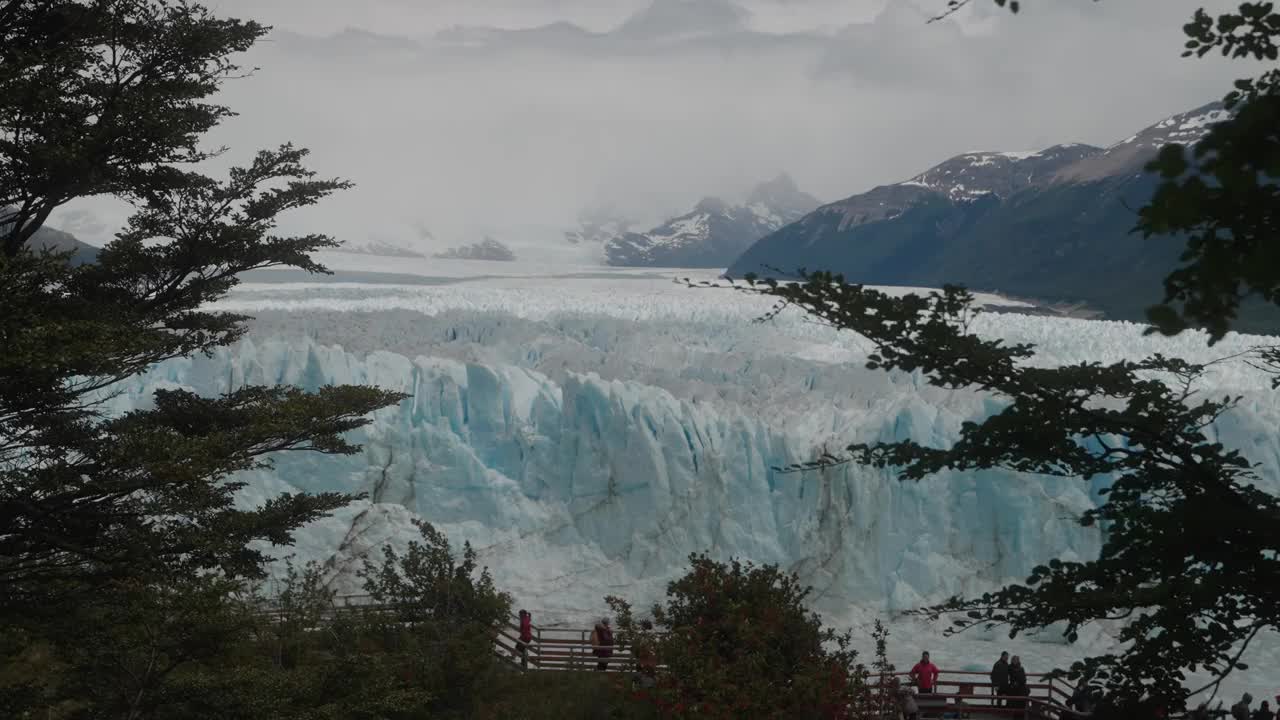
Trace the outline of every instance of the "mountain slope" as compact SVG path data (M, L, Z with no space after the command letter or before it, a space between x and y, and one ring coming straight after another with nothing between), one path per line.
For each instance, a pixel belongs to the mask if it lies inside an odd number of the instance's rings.
M73 253L70 259L71 264L76 265L95 261L101 248L80 241L71 234L45 225L39 228L28 241L28 246L36 250L49 249L60 252L70 251ZM0 224L0 232L8 228L11 223Z
M28 245L39 248L48 248L58 251L72 251L71 264L76 265L95 261L100 250L99 248L80 241L70 234L47 226L39 229L32 237Z
M1051 301L1083 302L1114 319L1142 320L1144 309L1162 298L1162 279L1175 267L1184 244L1177 238L1143 238L1130 232L1136 223L1135 211L1149 200L1159 180L1143 171L1144 164L1167 142L1193 142L1225 114L1216 103L1168 118L1107 149L1062 144L1037 153L967 153L949 160L905 182L886 186L830 204L760 240L729 267L728 275L789 273L801 268L838 272L854 283L936 287L947 282ZM1276 332L1280 327L1276 314L1254 307L1242 319L1241 330Z
M756 187L742 205L731 205L717 198L705 198L689 213L675 218L645 233L624 232L606 240L604 246L607 264L617 266L684 267L722 267L745 250L758 239L805 215L820 204L816 199L800 191L791 178L784 174Z

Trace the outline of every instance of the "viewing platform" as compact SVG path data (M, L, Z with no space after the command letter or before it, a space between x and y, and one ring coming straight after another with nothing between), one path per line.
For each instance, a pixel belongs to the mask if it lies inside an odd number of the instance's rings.
M1027 673L1028 693L1022 696L996 696L987 672L941 670L933 694L914 694L921 718L972 720L1016 719L1023 720L1070 720L1089 716L1066 708L1073 691L1071 686L1044 673ZM609 647L611 654L609 658L596 658L594 651L601 648L591 644L592 629L531 625L531 640L522 654L519 649L519 619L514 616L495 633L493 650L496 656L517 668L529 671L634 673L637 669L630 648L622 642ZM879 706L873 711L873 720L897 720L897 702L891 685L911 687L907 672L895 672L880 678L873 676L871 687ZM352 612L394 612L393 608L373 604L367 595L339 596L329 612L334 615ZM275 616L279 611L265 610L264 616ZM606 669L602 671L596 665L607 659Z

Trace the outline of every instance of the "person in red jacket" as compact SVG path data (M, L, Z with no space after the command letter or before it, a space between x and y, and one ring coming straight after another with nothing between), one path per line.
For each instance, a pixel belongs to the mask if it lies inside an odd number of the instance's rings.
M935 690L940 670L931 662L928 651L922 653L922 659L911 669L909 676L916 684L920 694L932 694Z
M533 638L531 620L531 614L526 610L523 609L519 611L519 632L516 647L517 651L521 657L522 666L527 667L527 659L528 648L531 643Z

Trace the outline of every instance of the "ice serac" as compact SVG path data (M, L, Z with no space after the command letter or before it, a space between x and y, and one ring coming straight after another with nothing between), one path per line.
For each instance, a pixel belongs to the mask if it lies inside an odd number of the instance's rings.
M304 531L297 553L326 562L341 588L352 590L359 557L383 542L402 543L413 537L409 520L416 515L440 524L454 539L471 541L504 586L547 609L589 607L621 586L640 599L652 596L693 551L783 564L817 587L819 607L858 605L898 609L1022 576L1050 550L1055 557L1088 557L1098 552L1099 538L1070 519L1090 504L1089 488L1075 481L983 472L910 483L891 482L884 471L851 466L819 473L780 474L771 468L815 457L813 437L777 421L685 402L658 388L570 372L559 384L527 368L374 352L359 357L334 346L268 340L248 342L207 359L172 360L129 382L119 408L144 405L155 388L185 386L203 394L219 393L248 382L316 388L327 383L372 383L410 394L399 406L378 412L372 426L355 434L363 453L343 458L285 453L272 470L250 473L246 501L289 490L366 492L370 499ZM853 440L907 439L935 446L955 439L962 421L995 410L975 397L932 402L910 380L891 403L862 418L853 429Z

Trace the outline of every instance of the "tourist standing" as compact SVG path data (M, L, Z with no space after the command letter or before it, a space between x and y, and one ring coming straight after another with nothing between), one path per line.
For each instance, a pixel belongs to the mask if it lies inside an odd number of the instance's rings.
M608 671L609 659L612 655L614 642L609 619L604 617L595 625L591 637L592 652L598 658L597 671Z
M1000 697L1006 693L1008 687L1009 675L1009 670L1008 663L1009 653L1006 651L1001 653L999 660L994 664L990 674L991 686L992 694L996 696L994 703L997 707L1003 705L1003 701Z
M528 610L521 609L519 612L519 627L518 638L516 644L516 648L521 658L521 662L523 667L527 668L528 656L528 649L533 637L532 632L531 615Z

